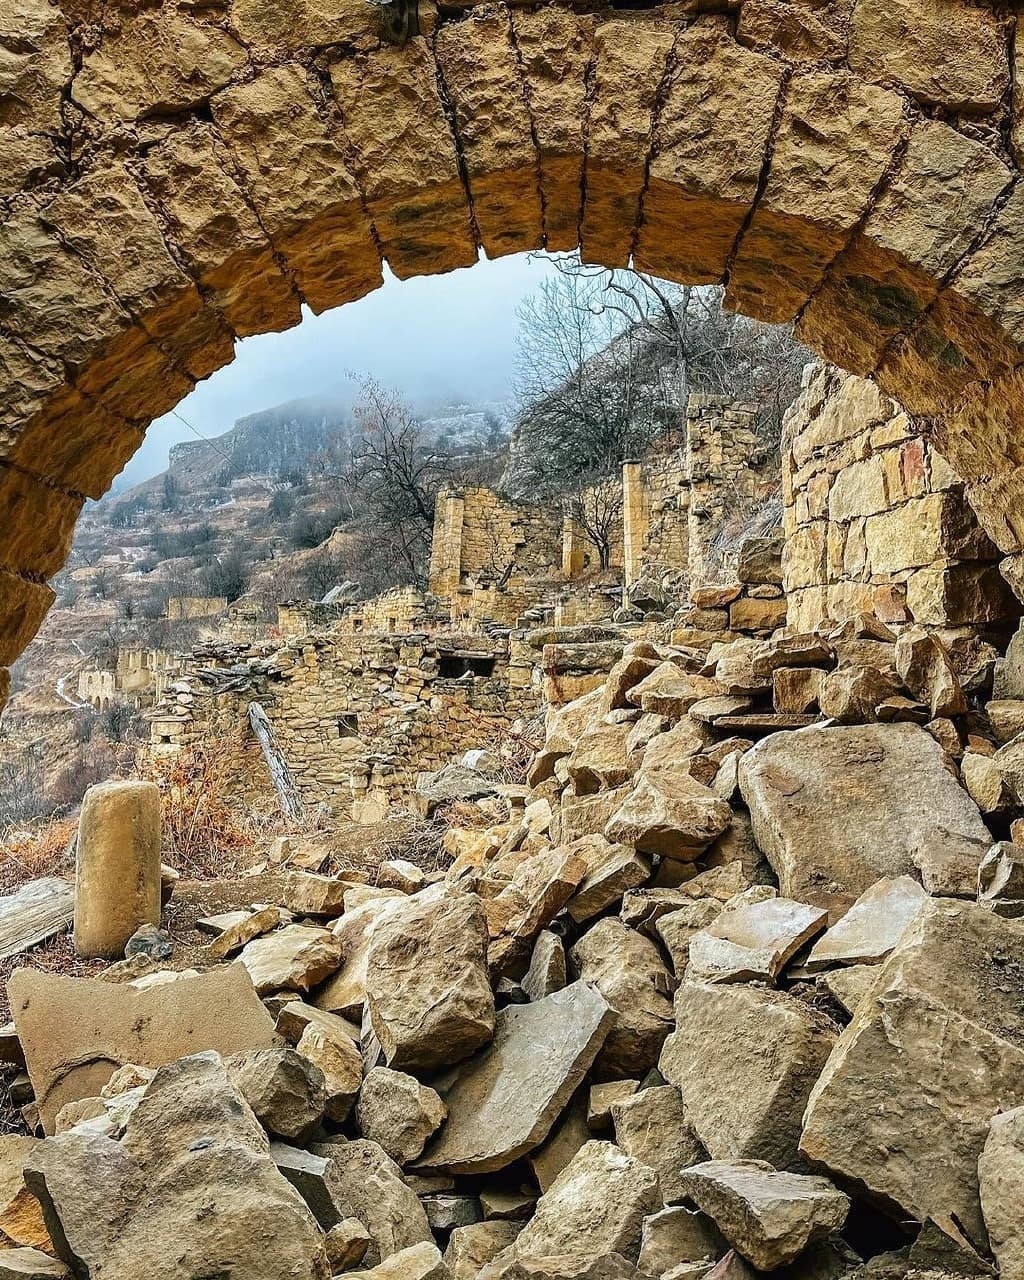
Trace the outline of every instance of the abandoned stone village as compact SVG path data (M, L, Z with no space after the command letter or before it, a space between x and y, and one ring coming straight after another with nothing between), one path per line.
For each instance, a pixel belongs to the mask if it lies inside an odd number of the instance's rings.
M427 583L368 595L343 582L318 600L280 598L270 620L219 596L174 596L166 614L208 629L191 647L129 648L76 670L79 705L138 710L161 786L128 768L90 787L52 863L21 868L0 904L7 1023L0 1028L0 1280L753 1280L1024 1280L1024 102L1017 7L951 0L702 0L640 8L413 0L0 0L0 708L12 689L7 671L42 627L84 502L102 496L154 420L232 357L235 339L281 329L375 289L385 264L401 280L537 248L691 285L724 284L727 306L762 321L790 323L814 356L785 415L779 449L766 447L756 406L737 396L689 393L671 430L595 484L615 514L599 547L579 516L475 482L437 495ZM273 817L201 878L167 834L183 792L214 806L188 771L204 752L229 742L233 803Z

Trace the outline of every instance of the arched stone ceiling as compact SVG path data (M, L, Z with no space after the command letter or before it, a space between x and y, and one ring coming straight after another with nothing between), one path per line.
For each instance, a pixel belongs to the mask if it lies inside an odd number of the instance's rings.
M1024 308L1024 195L1019 186L1012 18L957 0L833 0L819 8L777 0L725 0L704 14L692 3L632 11L500 6L440 12L422 0L419 35L401 47L381 41L378 8L364 0L65 0L7 0L0 14L0 662L10 663L34 634L53 597L45 581L64 563L83 500L103 493L158 416L232 356L235 338L295 325L303 300L316 312L356 299L380 284L382 259L401 277L448 270L487 255L581 246L585 258L613 267L628 263L684 283L725 282L732 307L770 321L796 320L799 336L827 358L876 380L922 421L971 486L972 499L996 543L1012 557L1024 548L1021 490Z

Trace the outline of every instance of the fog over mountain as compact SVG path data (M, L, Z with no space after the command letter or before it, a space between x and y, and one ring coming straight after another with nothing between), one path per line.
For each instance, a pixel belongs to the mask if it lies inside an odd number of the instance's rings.
M350 400L357 380L367 374L401 391L417 406L507 399L515 351L516 306L553 269L545 259L520 255L493 261L481 260L476 266L444 275L400 281L387 272L383 287L359 301L315 317L307 311L301 324L286 332L247 338L237 345L235 361L201 384L171 413L154 422L142 447L115 482L120 491L166 469L170 445L198 438L186 422L205 438L221 435L239 418L294 398L320 394Z

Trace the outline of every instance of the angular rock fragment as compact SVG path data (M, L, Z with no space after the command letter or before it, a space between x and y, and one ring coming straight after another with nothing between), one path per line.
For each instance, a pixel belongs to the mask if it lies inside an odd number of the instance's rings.
M1024 1275L1024 1214L1020 1197L1024 1186L1024 1107L1018 1107L994 1116L978 1164L981 1205L992 1251L996 1257L1000 1277L1006 1280L1017 1280Z
M366 1075L360 1091L355 1115L362 1135L375 1141L400 1165L409 1164L421 1154L426 1144L447 1117L447 1107L435 1091L409 1075L382 1067L376 1067Z
M337 970L343 958L343 949L330 930L293 924L247 943L240 955L240 961L248 971L258 993L265 996L279 990L309 991Z
M336 917L344 911L344 895L352 886L351 881L297 871L291 873L285 878L282 896L284 906L296 915L307 916Z
M445 1234L457 1228L481 1222L483 1216L479 1198L475 1196L440 1192L424 1194L419 1197L430 1227L434 1235Z
M688 967L690 945L694 937L707 929L721 914L723 904L711 899L697 899L658 919L655 928L670 956L675 977L681 980Z
M609 1142L588 1142L564 1169L547 1192L539 1199L535 1214L517 1238L512 1250L518 1260L535 1264L551 1258L568 1259L582 1267L594 1260L616 1252L633 1261L638 1255L644 1218L662 1205L656 1173Z
M595 986L618 1016L595 1062L597 1073L604 1079L643 1074L656 1064L663 1043L673 1024L672 1004L669 996L674 984L655 943L633 931L616 918L610 917L597 922L572 948L571 957L581 980Z
M32 1247L16 1247L0 1252L0 1280L56 1280L72 1276L69 1268L63 1263Z
M348 910L334 926L333 932L343 951L343 963L315 995L314 1004L321 1010L354 1018L359 1023L366 996L366 969L370 946L375 927L406 902L405 898L380 897Z
M521 1224L513 1221L489 1220L457 1228L451 1234L444 1256L444 1260L454 1280L476 1280L479 1270L511 1246L521 1229Z
M918 701L928 704L932 718L962 715L967 709L966 699L947 651L938 637L917 626L905 629L898 637L895 648L896 673Z
M915 873L914 852L930 844L991 842L976 806L946 767L941 747L921 728L908 724L813 727L798 732L771 735L744 754L740 766L740 789L750 812L756 840L778 874L783 895L829 909L833 922L877 879Z
M995 844L982 860L978 873L978 901L987 908L1000 915L1011 918L1024 917L1024 846L1001 840Z
M839 1027L792 995L750 986L730 986L684 983L676 994L676 1030L666 1041L658 1068L665 1079L679 1088L687 1117L705 1148L715 1160L762 1159L783 1170L801 1167L798 1151L804 1107L838 1039Z
M652 865L647 857L626 846L609 844L603 837L595 836L577 843L576 847L587 844L589 848L580 851L588 867L587 874L567 904L567 911L577 923L585 922L619 901L627 891L638 888L650 879Z
M244 968L236 964L141 990L129 984L110 984L97 979L72 978L26 969L15 970L7 989L44 1128L50 1133L57 1113L65 1103L97 1095L116 1069L127 1062L155 1068L200 1049L213 1049L225 1054L273 1047L273 1022L261 1003Z
M685 1206L671 1206L644 1219L638 1266L642 1273L653 1276L663 1276L681 1264L712 1261L727 1251L726 1242L708 1216Z
M624 1079L592 1085L589 1092L587 1111L587 1123L592 1132L598 1132L610 1128L612 1121L612 1106L633 1096L640 1086L640 1081L633 1079Z
M728 827L731 820L731 807L712 791L680 771L668 776L661 770L648 775L641 773L633 788L604 827L604 834L609 841L630 846L639 851L685 862L694 861Z
M627 782L632 775L634 769L627 758L626 741L631 726L627 723L609 723L601 720L586 730L580 737L566 765L577 795L591 794L602 789L613 788Z
M264 1128L270 1133L288 1141L303 1142L311 1136L323 1119L326 1102L324 1075L319 1068L293 1049L268 1049L251 1051L229 1057L225 1063L230 1082L245 1099Z
M361 1088L363 1062L359 1047L346 1033L337 1031L319 1019L312 1019L306 1026L297 1043L297 1053L323 1075L325 1114L336 1124L344 1123Z
M630 1097L614 1103L611 1108L616 1143L625 1152L655 1170L658 1175L663 1199L667 1204L679 1200L684 1193L680 1175L687 1167L704 1159L706 1154L689 1120L678 1089L672 1085L644 1088Z
M566 983L566 958L563 941L557 934L544 930L537 936L529 967L522 980L522 988L529 1000L535 1001L562 989Z
M875 981L880 971L877 965L853 965L827 971L820 976L818 981L835 1001L851 1016L855 1014L860 1002Z
M904 931L928 900L928 895L918 882L909 875L893 878L883 878L861 895L844 916L819 939L807 960L807 969L812 972L835 965L876 964L883 960L898 943Z
M970 1239L984 1245L985 1235L978 1190L978 1163L993 1115L1024 1104L1024 928L974 904L936 899L927 903L903 935L840 1038L808 1101L800 1147L806 1157L918 1220L955 1218Z
M208 951L212 959L224 959L241 949L248 943L277 927L281 920L281 910L273 906L268 906L258 911L242 913L243 918L232 922L219 934L209 946Z
M494 1026L494 999L487 966L487 929L480 901L474 894L432 900L410 899L387 916L373 931L366 968L367 1005L371 1022L389 1065L397 1068L444 1066L467 1056L490 1039Z
M466 1065L443 1096L450 1117L420 1162L421 1167L461 1174L492 1172L503 1168L542 1143L596 1058L617 1016L602 995L580 981L535 1002L510 1006L497 1014L493 1042Z
M449 1271L436 1244L425 1241L405 1248L367 1270L350 1272L351 1280L451 1280Z
M364 1139L313 1144L309 1153L328 1161L323 1177L338 1222L351 1217L362 1223L371 1238L364 1262L371 1267L416 1244L432 1240L425 1214L417 1197L403 1179L399 1168L377 1143ZM328 1224L320 1217L322 1227Z
M350 1270L362 1262L371 1243L371 1238L363 1225L356 1218L347 1218L331 1227L327 1233L325 1242L328 1259L334 1274Z
M776 1171L765 1162L751 1161L732 1163L712 1161L691 1167L682 1176L687 1196L707 1215L734 1249L760 1271L770 1271L794 1261L808 1244L842 1228L850 1209L850 1199L824 1178Z
M592 1139L583 1089L581 1089L560 1117L544 1143L529 1154L527 1160L534 1178L542 1193L547 1191L562 1171L576 1155L578 1151Z

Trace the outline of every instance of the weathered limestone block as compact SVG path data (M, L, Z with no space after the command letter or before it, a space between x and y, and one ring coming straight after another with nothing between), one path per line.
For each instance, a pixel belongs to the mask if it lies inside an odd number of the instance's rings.
M981 1204L992 1250L998 1263L1000 1276L1008 1280L1018 1280L1024 1273L1024 1218L1020 1211L1020 1190L1024 1182L1024 1107L1018 1107L993 1117L978 1164Z
M352 148L353 162L382 251L393 272L400 278L471 265L477 259L465 189L460 176L454 138L440 98L435 61L422 43L414 40L402 48L386 45L369 53L333 63L330 69L333 91L342 112L345 134ZM354 0L364 20L366 8Z
M144 177L172 230L175 242L190 270L238 336L282 330L297 324L301 316L298 296L282 272L257 217L231 171L211 127L196 123L173 133L165 142L145 153Z
M912 500L893 510L876 515L867 520L865 528L868 562L872 573L883 574L926 566L946 559L979 560L996 558L995 549L976 521L962 494L956 491L945 491Z
M880 963L899 942L905 931L928 902L928 895L916 880L907 875L891 879L881 879L863 893L844 916L817 941L806 961L806 968L811 971L827 968L835 964L852 965Z
M795 734L772 735L744 754L740 762L740 788L750 812L757 841L779 876L782 894L828 908L834 922L856 898L882 876L915 875L914 852L935 844L971 846L989 839L976 805L947 769L941 747L925 730L907 723L842 727L812 727Z
M830 5L823 6L819 16L812 11L777 0L746 0L741 9L736 38L741 44L759 50L777 50L794 63L836 63L845 59L846 45L840 22L830 21Z
M581 229L583 258L611 267L625 267L630 256L650 147L655 108L674 42L674 32L670 24L638 17L632 20L619 17L598 24L594 37L596 54L590 94L585 181L586 197Z
M827 921L827 912L781 897L763 898L759 891L753 900L745 901L742 893L736 901L727 903L724 910L704 929L689 940L687 981L725 982L758 980L773 984L797 951L823 930Z
M323 1072L294 1049L253 1050L231 1056L225 1063L229 1081L247 1102L262 1125L268 1132L286 1140L300 1142L308 1140L323 1119L326 1102Z
M632 777L633 765L627 758L626 743L631 727L629 723L608 724L603 720L584 731L566 764L577 795L584 795L620 786Z
M491 1038L496 1014L487 966L487 927L479 898L471 894L425 901L412 898L395 909L374 930L369 949L366 973L367 1006L371 1023L389 1065L396 1068L444 1066L467 1056Z
M14 0L0 16L0 44L5 52L0 88L3 98L3 124L26 126L25 141L30 133L59 132L62 128L61 105L64 88L72 74L72 60L67 28L62 11L42 0Z
M989 148L941 122L925 119L915 122L898 172L873 205L862 231L855 235L797 325L802 339L845 368L865 373L875 368L887 342L914 322L937 292L942 277L967 251L1011 175L1002 160Z
M589 1142L578 1152L538 1202L536 1213L517 1238L512 1250L517 1258L536 1263L546 1258L572 1260L584 1267L588 1261L615 1253L635 1260L639 1251L644 1217L662 1206L656 1172L608 1142Z
M850 37L850 67L874 80L897 83L923 103L953 110L992 111L999 105L1010 79L1005 33L998 18L991 11L981 10L947 0L899 0L890 6L877 0L857 0L853 10Z
M681 1171L705 1158L705 1150L696 1135L678 1089L671 1085L646 1088L612 1104L611 1112L616 1144L629 1155L655 1170L658 1175L662 1198L667 1203L679 1200L685 1193L681 1177Z
M709 1216L736 1251L760 1271L771 1271L794 1261L810 1243L841 1229L850 1210L850 1199L823 1177L778 1172L764 1162L729 1163L713 1161L691 1167L682 1177L688 1197Z
M150 115L165 114L192 109L230 81L248 60L245 49L216 23L194 20L181 10L124 12L119 24L106 28L99 48L85 53L80 70L74 78L71 90L73 99L92 115L107 124L132 121Z
M254 985L262 996L278 991L308 991L322 982L339 968L345 951L338 940L328 929L293 924L249 942L238 958L248 971Z
M656 149L652 159L637 248L637 263L646 271L696 283L717 283L722 277L734 244L756 193L781 82L781 67L769 58L737 46L718 19L704 20L682 32L673 51L674 68L671 83L656 125Z
M121 958L129 939L143 924L160 924L160 796L155 783L126 781L98 784L89 788L83 801L78 833L74 932L76 954L85 957Z
M349 908L334 926L334 934L342 948L344 959L337 971L315 995L314 1002L319 1009L336 1014L350 1016L360 1022L366 995L366 973L370 948L375 928L405 901L402 897L374 897L355 908Z
M605 1079L642 1075L656 1063L666 1036L672 1028L672 1004L669 996L673 983L656 944L633 930L614 917L608 917L595 924L571 949L571 958L582 980L597 988L619 1016L606 1039L594 1068Z
M434 1090L420 1083L412 1076L383 1067L376 1067L366 1075L359 1093L356 1116L362 1135L377 1142L399 1165L406 1165L420 1156L426 1144L447 1117L447 1107Z
M765 189L730 274L729 296L732 304L767 321L784 321L796 315L867 208L873 191L886 171L908 127L903 98L843 72L813 71L796 75L789 87Z
M779 1169L799 1168L802 1164L798 1152L803 1112L809 1096L837 1041L838 1026L794 996L746 985L720 986L685 982L676 995L676 1031L666 1040L659 1066L664 1078L679 1088L686 1113L698 1137L714 1159L765 1159Z
M800 1151L916 1219L956 1220L972 1240L985 1243L985 1228L979 1196L978 1165L993 1114L1024 1104L1024 1037L1022 1033L1024 930L1019 923L999 918L978 905L937 899L925 906L893 952L838 1043L808 1101Z
M514 38L522 61L527 97L540 157L540 182L543 208L545 246L549 252L573 251L578 245L581 213L581 189L586 111L586 76L593 54L595 20L591 15L575 14L551 5L532 11L515 9L512 16Z
M543 1142L593 1063L617 1016L599 992L579 981L544 998L525 1005L512 1005L498 1012L493 1042L466 1066L443 1096L449 1111L448 1121L421 1161L422 1167L460 1174L486 1173L502 1169Z
M454 109L455 128L469 183L473 215L485 250L490 258L540 247L543 235L538 160L507 8L496 8L473 13L464 21L443 26L436 37L435 52L443 83Z
M445 1262L451 1274L452 1280L475 1280L481 1269L512 1245L522 1227L521 1223L496 1219L456 1228L451 1234L444 1256Z
M633 789L621 800L604 828L605 837L612 842L628 845L644 853L657 854L676 861L693 862L728 826L731 819L730 805L680 769L674 771L660 770L640 774Z
M293 275L302 297L316 313L362 296L381 283L380 262L361 203L360 193L348 167L342 145L322 121L304 70L293 63L267 69L252 81L223 90L210 101L214 121L246 183L262 225Z
M1018 605L996 565L957 565L922 568L912 573L907 582L907 607L915 621L924 625L951 626L997 622L1016 616Z
M637 1265L642 1274L661 1277L683 1263L703 1263L707 1265L727 1251L726 1243L712 1221L704 1214L684 1206L673 1206L662 1210L644 1219L640 1252Z

